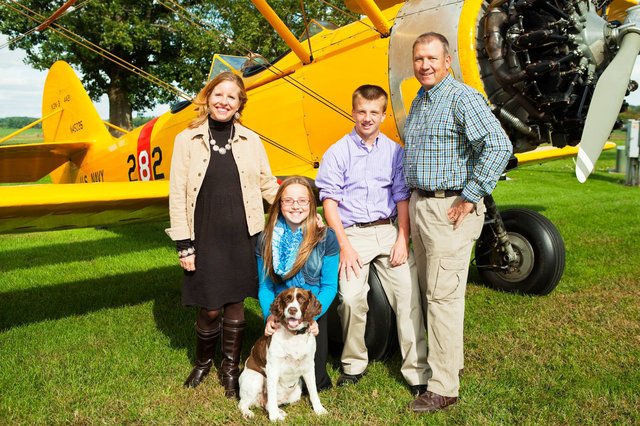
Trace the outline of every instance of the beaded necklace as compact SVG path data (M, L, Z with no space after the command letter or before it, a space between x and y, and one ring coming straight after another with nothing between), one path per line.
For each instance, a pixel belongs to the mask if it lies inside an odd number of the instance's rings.
M212 150L219 153L221 155L225 155L227 151L231 151L231 142L232 142L235 130L235 126L232 125L229 139L227 140L227 144L222 147L218 145L211 132L211 128L208 128L209 138L210 136L209 142L212 146Z

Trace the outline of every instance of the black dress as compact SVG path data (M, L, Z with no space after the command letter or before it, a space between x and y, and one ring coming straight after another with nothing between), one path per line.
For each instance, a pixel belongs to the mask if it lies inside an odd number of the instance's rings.
M192 272L185 271L182 292L182 303L186 306L202 307L208 310L217 310L229 303L241 302L247 297L257 297L257 266L255 256L255 247L257 236L251 237L248 231L239 175L232 151L228 150L223 156L210 145L211 156L205 176L197 198L194 217L196 260L195 264L196 270ZM222 123L209 119L209 128L218 148L224 147L230 138L233 128L233 121Z

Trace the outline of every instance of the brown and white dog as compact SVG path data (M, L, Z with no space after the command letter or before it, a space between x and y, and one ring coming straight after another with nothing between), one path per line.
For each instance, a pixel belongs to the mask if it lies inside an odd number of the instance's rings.
M260 406L266 409L271 421L283 420L287 414L278 406L298 401L301 396L301 376L307 387L311 403L316 414L320 415L328 413L320 402L315 381L314 358L316 347L315 337L306 331L315 316L321 313L321 305L311 291L293 287L281 292L271 305L271 313L278 319L280 326L272 336L261 336L254 345L239 379L240 389L240 401L238 406L245 418L252 418L255 414L249 409L253 406Z

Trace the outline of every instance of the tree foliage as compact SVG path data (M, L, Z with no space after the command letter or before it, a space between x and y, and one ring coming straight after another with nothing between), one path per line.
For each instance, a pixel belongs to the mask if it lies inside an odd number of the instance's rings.
M638 106L630 105L627 110L621 113L618 117L618 119L623 121L624 122L625 122L630 119L640 119L640 106Z
M18 129L26 126L37 120L36 118L20 116L15 116L13 117L8 117L0 118L0 128ZM41 122L32 127L37 128L41 128Z
M63 16L47 30L29 34L10 46L25 49L28 63L37 69L47 69L57 60L65 60L81 72L87 92L95 101L106 92L110 103L110 121L122 127L131 128L131 111L149 109L158 104L177 101L176 94L154 84L70 39L61 27L110 52L118 57L190 94L195 94L205 83L213 54L218 53L245 55L247 48L268 58L274 58L288 49L248 0L179 1L171 0L115 0L95 1L85 0L77 3L77 9ZM63 4L62 0L22 0L18 2L0 2L0 31L10 37L20 36L36 26ZM269 3L295 34L302 34L304 27L299 0L276 0ZM309 16L321 20L332 20L340 25L350 19L321 2L313 1L306 11ZM178 10L176 3L193 14L188 20L184 12L176 13L165 6ZM203 20L207 25L193 24Z

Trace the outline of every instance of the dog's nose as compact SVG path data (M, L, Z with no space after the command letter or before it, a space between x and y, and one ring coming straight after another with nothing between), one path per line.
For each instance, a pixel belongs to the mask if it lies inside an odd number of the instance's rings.
M299 310L295 307L289 307L288 309L288 313L292 315L295 315L298 311Z

